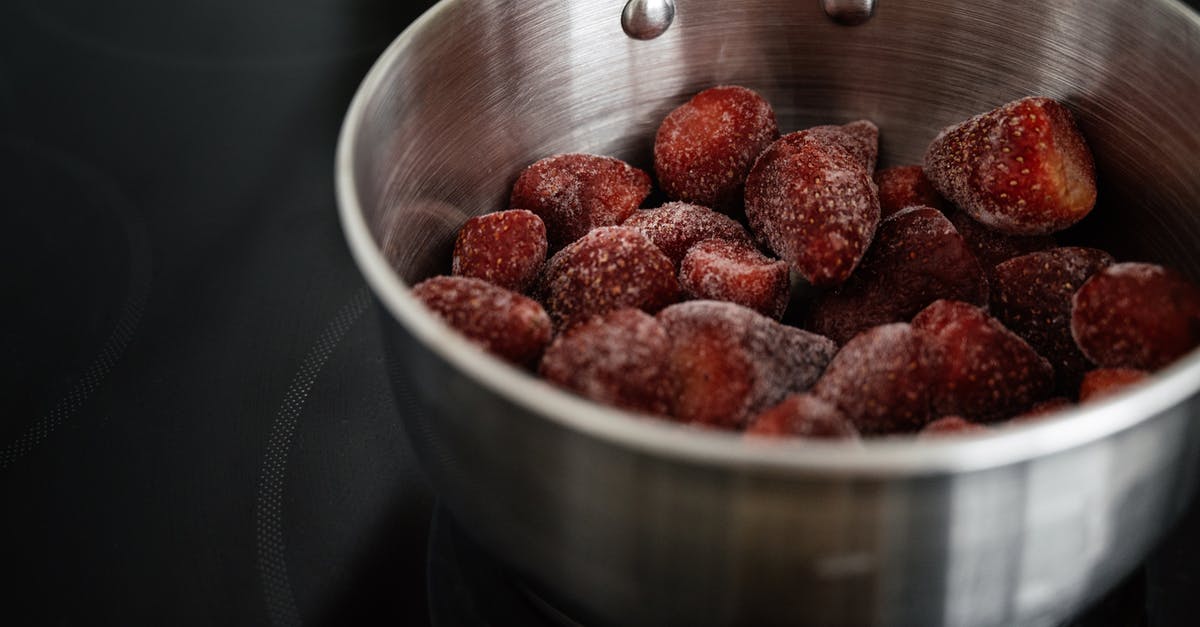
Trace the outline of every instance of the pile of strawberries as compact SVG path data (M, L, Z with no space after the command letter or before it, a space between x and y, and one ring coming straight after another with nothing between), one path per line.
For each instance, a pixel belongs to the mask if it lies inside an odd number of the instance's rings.
M653 190L649 174L611 157L577 154L551 156L526 167L513 186L508 210L470 218L457 237L450 275L417 284L413 294L483 349L594 401L683 422L756 434L831 438L987 430L985 424L1033 419L1134 383L1200 345L1200 290L1174 271L1147 263L1119 263L1101 249L1057 246L1052 235L1080 221L1096 204L1093 158L1068 109L1050 98L1021 99L943 130L927 149L924 164L875 170L879 130L869 121L809 128L780 136L771 104L750 89L726 85L705 90L666 116L655 137L654 162L658 186L671 201L651 210L639 208Z

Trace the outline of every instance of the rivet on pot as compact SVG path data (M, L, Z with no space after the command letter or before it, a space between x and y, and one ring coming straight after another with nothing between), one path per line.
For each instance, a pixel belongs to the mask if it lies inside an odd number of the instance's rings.
M837 23L850 26L859 25L869 20L874 15L876 0L821 0L821 4L825 13Z
M670 27L675 15L675 0L629 0L622 11L621 22L624 32L631 38L642 40L653 39L661 35Z

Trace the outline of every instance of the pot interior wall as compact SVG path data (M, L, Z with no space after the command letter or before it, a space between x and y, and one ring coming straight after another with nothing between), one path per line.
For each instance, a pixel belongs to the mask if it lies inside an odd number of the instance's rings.
M1062 99L1075 110L1097 158L1101 189L1099 208L1062 240L1110 247L1120 258L1160 261L1200 278L1200 210L1200 130L1200 29L1184 8L1174 4L1079 1L989 2L950 0L886 0L870 23L856 27L837 26L825 17L816 2L692 0L681 4L676 22L664 37L646 42L627 39L619 27L620 2L513 2L473 0L443 3L385 57L384 89L372 92L357 144L358 186L367 220L380 245L406 282L446 271L455 231L467 217L505 208L508 191L520 169L538 158L563 151L614 154L650 171L654 129L667 112L707 85L737 83L760 91L774 104L783 133L816 124L869 118L881 127L881 166L919 163L926 145L942 127L1015 98L1036 93Z

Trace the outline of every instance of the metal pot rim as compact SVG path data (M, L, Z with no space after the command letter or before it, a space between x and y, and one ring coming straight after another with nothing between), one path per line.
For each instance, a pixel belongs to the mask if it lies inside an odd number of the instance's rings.
M383 84L388 66L408 48L410 41L449 5L441 1L418 19L393 41L371 68L353 98L339 136L335 166L336 192L340 219L351 253L374 293L394 318L427 347L481 384L532 413L568 429L609 443L682 462L788 473L818 473L867 476L918 476L970 472L1024 462L1088 444L1133 427L1180 404L1200 387L1200 348L1133 389L1113 398L1066 410L1054 419L998 427L988 434L940 439L893 437L850 443L795 439L760 441L732 433L702 429L603 406L564 391L483 352L431 314L412 295L409 286L395 273L372 237L363 214L353 176L355 144L369 98ZM1182 18L1200 24L1200 18L1178 0L1162 0Z

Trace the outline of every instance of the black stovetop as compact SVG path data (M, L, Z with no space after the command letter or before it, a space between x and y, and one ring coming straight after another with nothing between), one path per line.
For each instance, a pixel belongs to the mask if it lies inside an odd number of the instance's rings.
M0 558L10 577L0 598L0 624L225 625L369 624L532 624L548 618L511 577L459 533L445 514L437 515L396 417L405 411L388 390L374 305L349 256L334 212L332 162L336 133L353 91L378 52L429 4L386 0L178 1L9 0L0 4L0 253L7 319L0 329L4 386L0 387ZM1088 624L1188 624L1200 615L1200 602L1192 592L1200 556L1200 508L1142 569L1087 617Z

